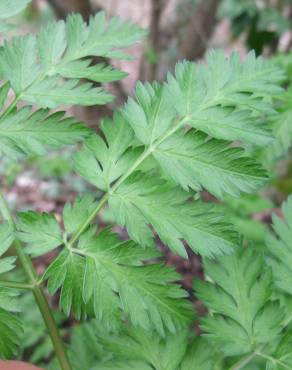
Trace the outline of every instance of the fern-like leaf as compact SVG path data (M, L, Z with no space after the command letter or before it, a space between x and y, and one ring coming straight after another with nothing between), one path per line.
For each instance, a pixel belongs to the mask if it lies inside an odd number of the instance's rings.
M269 234L266 240L266 244L268 251L269 262L272 267L275 283L278 289L289 294L292 294L292 259L291 255L292 251L292 247L291 243L292 237L292 196L290 196L287 201L283 204L282 209L284 217L284 222L277 216L273 214L273 226L276 236Z
M121 319L120 308L124 310L134 324L148 328L153 326L162 333L164 325L171 330L189 322L191 314L184 300L180 301L172 298L183 298L184 293L177 287L169 285L170 281L177 280L178 276L171 270L165 268L160 265L150 265L138 267L142 260L152 258L158 254L154 251L144 250L129 242L123 243L117 242L116 237L110 236L106 230L98 236L83 241L84 246L80 245L80 254L68 254L66 250L57 258L49 268L46 275L49 279L48 288L53 291L63 283L61 295L61 304L65 311L69 312L71 305L77 315L81 315L80 308L82 302L92 304L96 317L110 327L119 325ZM70 281L78 279L73 288ZM60 279L60 273L64 280ZM119 293L119 297L114 292Z
M20 320L16 314L19 310L17 302L17 297L18 293L13 290L2 287L0 281L0 359L8 359L15 355L19 347L20 341L20 337L22 332L22 328Z
M283 336L271 357L268 360L266 365L266 369L271 370L286 370L292 368L292 352L291 348L292 344L292 335L291 330L288 330Z
M101 127L105 140L104 140L99 136L93 135L86 141L84 149L76 153L74 157L75 169L88 181L100 189L106 191L109 189L113 182L122 176L134 162L141 151L137 150L128 150L134 138L133 132L126 122L121 116L120 114L115 114L113 120L109 119L103 120Z
M63 112L58 112L51 114L46 110L41 109L33 112L30 107L25 107L17 111L13 111L5 117L0 118L0 151L9 156L14 158L22 154L36 154L41 155L45 153L47 147L59 148L65 145L73 144L87 136L90 131L82 124L78 122L72 117L65 117Z
M244 155L244 151L240 148L231 148L228 142L214 139L209 140L205 134L191 129L187 134L180 133L172 136L157 147L153 154L164 171L178 184L187 190L189 186L195 190L199 190L203 187L216 196L222 198L225 193L235 196L240 194L240 192L251 192L263 185L267 177L266 173L261 166L252 159Z
M50 23L42 29L38 36L29 35L16 37L9 41L5 41L0 53L0 75L2 79L10 81L12 88L17 96L17 100L22 100L45 107L53 108L63 104L70 105L74 104L89 105L104 104L112 100L113 96L107 93L101 87L95 87L90 83L79 83L81 79L88 79L94 81L105 82L113 81L123 78L125 74L110 68L106 68L102 65L89 66L92 62L91 56L102 56L114 58L120 56L116 49L130 46L145 35L145 31L131 23L122 21L116 17L107 22L104 13L100 12L91 18L88 25L82 20L81 15L73 14L68 17L66 23L62 21ZM61 77L68 78L65 82ZM82 61L85 56L89 59Z
M211 52L207 57L207 65L199 65L196 69L191 62L179 63L176 68L175 77L168 75L168 86L173 103L180 115L187 116L190 124L194 127L203 131L212 136L220 139L239 140L250 142L257 145L266 144L270 141L265 131L259 127L251 125L253 121L250 116L240 116L245 109L254 111L258 114L270 112L270 108L262 99L282 91L278 83L284 79L284 74L281 69L262 58L256 58L254 53L249 53L244 62L240 62L239 55L234 53L228 60L222 52ZM229 111L232 106L233 110Z
M96 366L96 369L103 369L103 365L107 369L114 369L115 364L119 370L120 366L125 366L128 361L135 361L137 364L135 369L176 370L211 370L214 362L210 358L210 352L204 340L199 338L190 340L188 331L181 331L175 335L169 334L164 338L159 337L155 332L148 331L131 327L129 328L125 327L119 335L107 335L97 330L99 340L102 345L104 350L113 354L113 359L102 364Z
M204 267L206 273L213 282L197 282L195 286L198 296L205 304L209 308L212 313L202 320L202 328L208 337L220 346L226 355L240 355L254 351L260 346L268 343L276 339L281 330L281 324L283 317L283 312L280 308L279 303L275 301L271 302L272 288L272 280L271 271L265 271L263 265L263 259L261 255L255 255L250 249L240 251L233 255L218 259L218 261L213 261L205 260Z
M218 197L222 197L227 193L238 196L241 192L253 192L263 184L266 178L266 173L254 159L246 156L243 149L231 147L231 140L239 140L245 143L265 145L271 141L271 134L258 124L263 114L275 114L266 102L268 95L282 92L278 85L283 78L282 70L251 54L241 64L236 54L226 59L221 52L212 52L208 57L208 68L188 62L178 63L175 76L169 76L166 84L137 84L134 100L130 98L124 108L103 126L104 140L100 136L92 137L85 143L85 148L75 156L75 168L86 180L107 193L107 198L115 220L122 226L126 226L131 237L144 246L151 245L152 234L149 230L148 225L152 226L163 241L179 254L186 256L182 242L183 238L196 251L207 256L230 251L236 242L236 237L230 226L224 222L218 213L210 213L196 204L192 206L188 201L192 197L159 179L146 178L160 175L171 179L185 190L205 188ZM138 169L146 171L145 175L139 174ZM144 169L153 169L153 173ZM227 70L226 74L221 70Z
M62 234L59 225L54 216L46 213L39 214L32 211L27 211L19 214L17 225L18 232L17 234L19 239L29 245L26 249L26 252L31 254L35 256L41 255L48 252L57 247L63 243Z
M135 173L133 176L129 177L109 199L109 207L116 222L122 226L126 226L131 237L143 246L152 245L152 232L147 225L152 225L162 241L167 245L175 252L187 258L184 244L182 240L186 241L194 251L206 256L211 256L224 253L231 253L237 244L237 236L224 221L223 217L219 214L213 211L211 206L200 202L187 202L191 199L190 194L170 185L163 180L158 180L149 174Z
M19 346L22 329L21 322L16 314L18 311L17 297L18 293L11 289L6 288L5 286L1 285L1 277L0 279L0 359L8 359L15 355ZM15 267L15 263L16 257L1 257L8 250L15 238L13 227L6 222L0 224L0 274L5 273L11 270Z
M134 324L148 329L154 327L162 334L166 328L172 331L189 323L192 317L192 313L189 305L185 299L186 293L171 282L177 281L179 277L173 270L160 264L155 264L149 262L160 255L154 248L143 249L132 242L122 242L107 229L95 236L95 230L91 229L81 237L78 248L64 249L46 271L45 276L48 280L49 291L53 293L61 287L61 293L60 302L63 309L68 315L72 307L77 317L86 316L87 312L94 312L96 317L110 327L115 327L120 325L122 317L121 310L127 315ZM149 261L145 266L142 261Z
M8 222L3 222L5 223L0 224L0 257L6 252L11 245L15 238L14 231L11 225L8 224ZM7 272L11 270L15 267L14 263L16 259L17 258L13 256L9 256L7 257L2 257L0 260L0 274Z

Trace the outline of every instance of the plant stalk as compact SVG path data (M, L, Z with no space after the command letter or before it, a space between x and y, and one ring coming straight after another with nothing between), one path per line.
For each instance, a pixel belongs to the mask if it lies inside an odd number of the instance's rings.
M283 368L288 370L292 370L292 368L284 363L280 360L276 359L271 356L264 354L259 351L257 354L259 356L265 359L270 361L274 364L278 364L279 365Z
M243 358L231 367L229 370L238 370L242 369L248 364L257 356L259 356L259 355L264 348L266 346L264 345L260 346L255 350L255 351L248 355Z
M144 152L135 162L121 178L109 189L107 193L104 194L98 203L96 207L92 212L87 219L79 228L76 232L68 242L68 248L72 247L74 243L78 240L81 235L87 228L94 219L98 213L105 204L109 198L111 193L115 191L125 180L125 179L129 177L136 168L148 157L152 150L148 149L144 151Z
M25 253L20 242L16 239L15 244L16 252L26 275L27 279L31 285L33 294L47 328L49 334L53 344L55 352L62 370L70 370L72 369L66 352L64 344L58 330L57 324L56 323L44 292L37 282L37 275L30 259ZM0 210L4 219L15 229L15 223L13 219L12 214L7 205L2 193L0 191Z
M143 161L151 155L155 148L159 145L172 134L175 132L189 120L188 115L178 122L178 123L170 132L163 136L160 140L155 143L151 144L141 155L125 173L112 187L108 189L108 190L103 196L100 200L97 206L89 216L86 221L82 224L76 232L71 238L68 242L68 248L72 247L74 243L78 240L81 235L87 228L107 201L112 193L117 190L120 185L132 174Z
M244 368L245 366L245 365L249 364L252 359L257 356L257 352L254 352L249 355L243 358L230 368L229 370L239 370Z
M247 364L249 364L258 354L256 350L249 355L243 358L231 367L229 370L239 370L243 369Z
M27 290L32 291L34 287L32 286L34 285L19 282L13 281L0 280L0 286L7 287L7 288L11 288L23 290Z

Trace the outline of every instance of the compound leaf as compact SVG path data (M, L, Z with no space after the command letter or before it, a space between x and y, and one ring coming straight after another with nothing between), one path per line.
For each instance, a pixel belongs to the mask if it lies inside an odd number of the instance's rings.
M113 353L115 359L118 360L126 359L143 362L146 366L147 363L151 368L158 370L168 369L169 370L177 370L187 349L188 341L188 331L181 331L175 334L169 334L163 339L153 332L131 327L129 328L124 328L123 332L118 336L103 335L99 335L102 344L107 351Z
M120 70L112 67L113 66L108 66L103 63L99 63L92 66L90 64L92 60L88 59L86 60L81 60L73 61L62 66L58 68L58 73L64 77L76 79L85 78L89 80L102 83L106 83L120 80L127 76L127 73Z
M0 258L0 270L0 274L7 272L11 270L15 267L15 263L16 257L13 256L3 257L2 256L8 249L14 241L15 235L13 227L7 222L4 222L0 224Z
M125 173L137 157L136 151L128 151L129 147L133 140L133 132L127 124L120 114L115 114L113 120L109 119L103 120L101 127L105 140L104 140L99 136L92 135L86 142L83 150L76 153L74 160L76 170L88 181L100 189L105 191L109 189L110 185L121 176Z
M210 349L202 338L193 340L189 340L189 332L185 330L180 331L174 335L169 333L163 338L159 337L154 331L146 331L140 328L124 327L122 331L118 335L106 334L101 330L97 330L99 340L102 345L104 350L112 354L113 360L105 362L105 369L114 369L113 364L123 364L127 361L138 363L136 369L146 369L165 370L211 370L213 365L212 359L210 359ZM98 369L103 369L102 365L95 368Z
M95 230L91 229L80 238L78 249L64 250L48 268L44 276L48 279L48 289L52 293L61 287L60 303L67 315L72 309L78 317L84 316L91 307L96 317L108 327L115 327L121 324L122 315L121 310L129 317L133 324L148 329L153 327L162 334L165 329L173 331L189 324L192 317L191 307L185 299L186 293L179 286L171 283L178 280L179 276L171 269L161 264L154 264L152 259L160 255L155 249L143 249L131 241L122 242L107 229L95 235ZM149 261L144 265L142 261Z
M292 294L292 270L291 266L292 260L291 254L292 250L291 239L292 241L292 196L289 197L282 207L284 218L284 222L277 216L273 214L273 226L276 236L269 234L266 240L266 244L268 251L269 262L272 268L275 284L280 290L289 294Z
M288 330L283 336L279 343L274 352L270 358L271 359L267 361L266 369L269 370L286 370L291 368L292 366L292 353L291 349L292 341L292 335L291 330Z
M63 215L64 225L65 229L68 234L72 234L78 230L81 225L85 222L96 207L98 203L94 201L94 196L88 194L83 197L76 198L73 204L66 203L63 211Z
M58 112L51 114L46 110L39 110L32 112L31 107L25 107L17 111L13 111L5 117L0 118L0 137L1 151L5 154L13 158L21 154L36 154L41 155L45 153L47 147L59 148L65 145L71 145L87 136L90 131L82 124L77 121L72 117L65 117L63 112Z
M113 96L102 89L87 82L81 83L82 79L87 79L92 81L107 82L122 79L126 74L101 64L94 65L94 61L89 57L100 56L115 58L119 56L116 49L127 47L135 43L145 35L145 31L130 22L125 22L116 17L107 22L104 13L100 12L91 18L88 25L84 22L80 14L72 14L64 21L53 22L43 27L37 36L29 35L15 37L11 40L5 42L0 52L0 75L2 79L10 81L11 86L17 96L17 100L24 100L42 107L54 108L60 105L89 105L104 104L113 100ZM65 82L62 77L66 78Z
M190 194L170 185L164 180L155 179L151 174L144 174L137 172L130 177L109 197L109 206L115 221L122 226L126 226L131 237L143 246L152 245L152 232L147 225L151 225L162 241L171 248L174 252L187 257L183 241L184 239L194 251L206 256L212 256L223 253L231 253L237 242L237 235L228 224L224 223L224 219L220 214L213 211L211 206L200 202L189 202L191 197Z
M46 253L57 247L63 243L62 233L59 225L57 221L53 215L46 213L39 213L32 211L24 212L18 214L17 228L18 232L17 234L20 240L28 244L28 245L25 251L35 257Z
M18 294L16 292L1 286L1 281L0 284L0 359L9 359L16 354L19 346L22 332L22 328L21 323L17 315L18 307L16 298Z
M180 185L186 190L190 187L196 190L200 190L202 186L216 196L222 198L225 193L236 196L243 192L252 192L262 186L266 180L266 173L260 165L256 163L253 159L245 156L243 149L230 147L228 142L214 139L209 140L204 133L193 130L190 130L185 134L181 132L173 135L158 146L153 152L153 156L155 157L162 168L176 183Z
M221 257L216 261L206 260L204 264L204 269L211 282L197 282L195 285L198 297L202 300L212 313L202 320L202 328L208 338L218 344L226 355L240 355L254 351L260 346L268 343L276 339L281 329L281 323L283 319L283 312L277 301L271 301L272 289L272 281L271 270L264 271L263 259L261 255L253 253L251 249L243 249L230 256Z

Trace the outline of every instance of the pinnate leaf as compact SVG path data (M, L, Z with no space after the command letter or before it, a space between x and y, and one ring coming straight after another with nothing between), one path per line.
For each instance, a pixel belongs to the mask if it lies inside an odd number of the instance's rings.
M224 222L224 218L218 213L212 210L212 206L198 201L197 202L191 201L191 196L190 194L172 186L163 180L158 180L150 174L144 174L137 172L130 177L109 197L109 208L116 222L122 226L126 226L130 236L141 245L145 247L152 244L152 240L153 234L148 225L152 226L162 241L176 253L184 257L187 257L183 240L196 252L206 256L213 256L217 254L227 253L231 253L237 244L237 235L230 226Z
M276 234L275 236L270 233L267 237L266 244L268 251L268 258L269 262L272 267L273 274L276 287L281 291L292 295L292 270L291 266L292 260L291 254L292 250L291 239L292 241L292 196L289 196L286 202L283 204L282 209L284 220L282 220L277 216L273 214L273 228Z
M17 303L17 298L18 293L10 289L1 286L1 281L0 284L0 359L9 359L16 354L19 347L22 331L21 322L16 314L19 309Z
M165 329L173 331L190 323L192 316L192 311L188 303L185 299L186 293L177 285L172 283L180 278L173 270L160 264L155 264L150 260L160 255L154 248L143 249L131 241L122 242L107 229L95 236L95 230L91 229L80 238L78 249L64 250L48 268L44 276L48 279L48 290L52 293L61 287L60 303L67 315L72 310L79 318L93 311L95 316L108 327L115 328L120 325L123 317L122 311L128 317L134 325L147 329L154 328L160 333L164 333ZM142 261L149 261L144 265Z
M271 272L264 269L263 259L261 255L253 253L251 249L243 249L230 256L221 257L216 261L206 260L204 264L204 268L206 275L212 280L209 282L199 282L195 283L195 287L198 297L202 300L212 313L202 319L202 328L208 338L217 344L226 355L240 355L254 351L260 346L268 343L277 338L281 330L281 325L283 318L283 312L277 301L271 301L272 295L272 279Z
M18 238L22 241L28 244L28 245L25 251L35 257L46 253L54 249L63 243L62 233L59 225L57 221L53 215L46 213L39 213L32 211L25 212L19 213L17 222Z
M41 155L45 153L48 147L59 148L65 145L71 145L87 136L90 132L84 125L77 121L72 117L65 117L63 112L57 112L49 115L48 110L42 109L32 112L31 107L25 107L17 111L13 111L5 117L0 118L0 151L10 157L14 158L22 154L34 154Z

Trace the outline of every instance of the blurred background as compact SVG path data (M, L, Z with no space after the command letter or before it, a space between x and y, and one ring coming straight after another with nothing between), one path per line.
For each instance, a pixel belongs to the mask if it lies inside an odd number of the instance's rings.
M273 174L265 189L258 194L236 198L227 197L224 202L215 204L218 208L222 208L239 231L258 248L262 246L267 230L270 226L272 212L280 214L280 204L292 191L292 158L291 154L292 134L292 0L105 0L34 0L23 13L12 21L18 26L11 30L8 37L28 32L36 32L44 24L54 19L64 19L69 13L79 12L87 22L91 15L103 10L110 16L117 15L125 19L130 19L144 27L149 29L148 37L141 43L128 51L135 59L115 62L113 64L129 74L124 80L112 84L107 88L116 96L116 100L109 105L101 107L71 107L67 113L73 114L92 128L97 131L102 118L112 114L112 110L122 105L133 92L136 80L148 81L163 80L167 72L173 70L177 61L184 59L203 62L206 54L211 48L221 48L228 54L237 51L243 58L249 50L253 49L256 54L270 58L286 71L286 80L283 85L283 94L272 99L270 103L276 113L264 123L273 130L275 137L274 144L255 153L258 159ZM96 191L75 174L72 168L71 155L76 148L68 148L58 152L51 152L48 156L39 158L31 157L25 161L12 162L0 157L0 180L12 208L19 210L32 209L39 211L52 212L59 218L65 202L71 201L78 195L91 192L98 197ZM51 356L51 345L44 333L32 303L25 295L22 303L28 307L25 314L27 325L22 358L40 363ZM189 250L190 259L187 261L171 254L158 240L158 245L165 253L167 263L174 265L181 274L184 286L190 290L193 277L202 275L200 259ZM55 252L36 260L36 267L39 273L43 272ZM110 216L105 212L100 217L99 224L101 228L110 221ZM64 327L72 324L73 319L66 320L61 314L57 314L57 321L65 323ZM206 191L200 195L207 201L215 201ZM194 302L198 310L204 311L199 302ZM117 230L122 236L126 237L124 230ZM247 151L255 149L247 147Z

